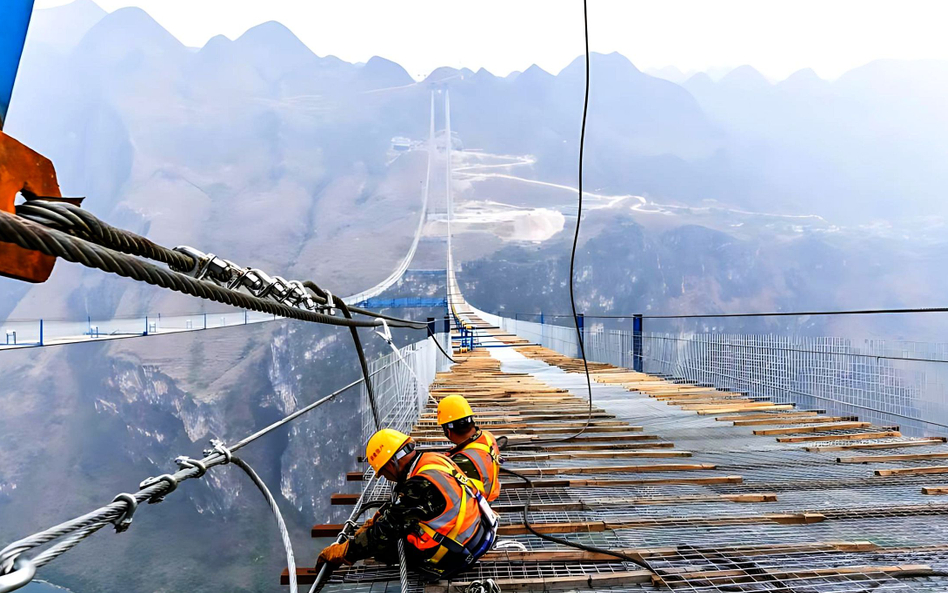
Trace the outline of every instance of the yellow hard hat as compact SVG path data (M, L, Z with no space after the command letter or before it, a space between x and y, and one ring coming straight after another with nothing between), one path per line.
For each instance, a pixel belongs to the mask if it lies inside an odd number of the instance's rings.
M369 439L366 448L366 458L378 476L381 468L386 465L401 448L412 441L411 437L403 433L396 430L386 428L378 431Z
M460 419L473 416L473 410L465 398L459 395L449 395L440 400L437 411L437 421L440 426Z

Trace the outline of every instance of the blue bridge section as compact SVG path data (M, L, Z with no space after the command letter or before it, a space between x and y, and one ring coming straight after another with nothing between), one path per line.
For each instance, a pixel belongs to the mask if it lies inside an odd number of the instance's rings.
M447 299L443 297L407 297L403 298L395 298L391 299L373 298L357 303L356 306L367 309L400 308L430 308L447 307Z

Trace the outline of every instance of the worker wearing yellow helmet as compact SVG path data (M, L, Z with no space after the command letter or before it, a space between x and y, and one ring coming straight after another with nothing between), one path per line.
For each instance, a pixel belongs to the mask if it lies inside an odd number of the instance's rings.
M445 435L455 446L447 454L474 483L484 497L490 502L494 501L500 494L500 455L497 440L489 431L478 428L474 420L473 410L465 398L459 395L449 395L440 400L437 411L437 420Z
M338 566L371 557L386 563L398 563L397 542L403 539L407 563L428 579L443 579L468 568L490 549L496 537L497 519L467 477L450 458L440 453L417 451L413 440L407 435L393 429L381 429L369 439L366 449L366 459L378 475L395 483L392 502L386 504L346 541L330 545L322 551L317 562L317 571L324 562Z

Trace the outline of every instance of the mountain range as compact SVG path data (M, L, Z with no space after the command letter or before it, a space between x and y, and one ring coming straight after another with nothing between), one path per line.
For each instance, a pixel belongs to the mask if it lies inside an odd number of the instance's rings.
M426 171L429 102L433 91L441 143L444 91L450 92L455 151L452 190L467 222L458 226L455 256L464 293L483 310L535 314L567 311L567 271L576 213L576 179L585 72L581 57L554 75L534 66L506 77L471 69L440 68L417 82L399 64L378 56L358 65L313 53L280 22L261 23L234 40L218 35L199 48L186 47L140 8L104 11L89 0L35 13L5 131L53 160L65 195L87 197L84 206L107 221L168 245L186 244L284 277L316 280L337 294L355 293L386 277L409 249L418 220ZM806 69L774 85L748 65L718 76L642 72L626 56L593 54L585 168L587 201L578 254L577 298L585 313L680 312L926 305L948 288L943 276L945 159L948 154L948 62L876 61L828 82ZM251 328L0 353L0 543L97 506L147 476L165 473L175 455L198 453L210 437L239 437L359 376L348 340L335 330L281 321ZM256 591L271 586L284 561L261 502L239 475L224 471L136 517L135 527L119 537L102 534L44 569L44 577L81 593L137 590ZM356 403L344 401L326 408L293 432L264 442L246 455L278 494L304 565L312 560L309 526L333 516L327 496L345 487L343 473L353 470L360 437L349 425ZM35 287L0 278L0 319L70 318L213 311L216 307L59 261L50 282ZM901 319L896 325L808 319L727 326L735 331L804 331L816 335L940 338L943 326ZM440 267L442 222L430 215L418 267ZM442 294L443 285L405 282L389 292L400 296ZM432 177L432 211L444 211L444 178ZM393 136L415 142L409 151L392 150ZM102 558L115 558L135 571L117 571ZM382 351L377 341L368 341L372 358ZM431 155L440 172L445 156Z

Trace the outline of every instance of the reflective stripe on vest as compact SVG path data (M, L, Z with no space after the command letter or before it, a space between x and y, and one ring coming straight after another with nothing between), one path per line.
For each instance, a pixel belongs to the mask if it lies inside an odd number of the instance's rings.
M499 459L499 448L494 437L490 432L483 430L478 438L465 446L459 453L472 461L478 472L481 480L472 480L488 502L492 502L499 496L500 490L499 470L500 466Z
M438 453L428 452L421 455L409 477L421 476L434 484L445 499L445 509L439 516L427 521L419 522L420 534L409 534L406 539L412 545L420 550L428 550L438 548L429 561L435 565L449 552L449 547L440 542L450 540L455 548L466 548L466 544L472 540L481 525L480 508L467 478L448 457Z

